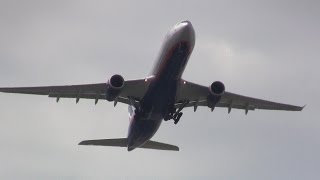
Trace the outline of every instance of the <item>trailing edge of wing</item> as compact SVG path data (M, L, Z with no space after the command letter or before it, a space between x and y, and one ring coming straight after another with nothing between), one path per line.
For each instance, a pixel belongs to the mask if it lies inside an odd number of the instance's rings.
M128 138L121 138L117 139L106 139L90 140L86 140L79 143L79 145L87 145L104 146L110 146L123 147L127 147L128 142L127 139ZM174 145L167 144L154 141L148 141L142 146L138 148L142 148L151 149L162 150L179 151L179 147Z

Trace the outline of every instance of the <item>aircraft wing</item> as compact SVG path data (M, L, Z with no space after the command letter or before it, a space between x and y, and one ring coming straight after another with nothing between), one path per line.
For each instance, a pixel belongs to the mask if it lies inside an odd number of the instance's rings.
M56 98L57 102L58 102L60 98L75 98L77 103L81 99L95 99L95 104L101 99L105 100L106 87L106 83L98 83L96 84L86 84L78 85L56 86L51 86L29 87L20 87L4 88L0 88L0 92L9 93L27 94L38 95L46 95L50 97ZM134 100L138 101L142 99L149 85L149 82L146 82L145 79L138 79L136 80L128 80L124 82L124 86L117 100L119 102L127 104L131 103L128 97L130 97Z
M247 114L249 110L261 109L268 110L274 110L297 111L301 111L304 107L274 102L240 95L229 92L226 92L222 95L221 99L215 107L219 107L228 108L228 112L230 113L231 109L235 108L236 109L241 109L245 110L246 114ZM194 107L194 112L198 106L207 106L208 108L207 96L210 94L209 87L207 87L193 83L182 80L180 84L180 89L179 89L175 107L179 108L184 102L188 102L184 107Z

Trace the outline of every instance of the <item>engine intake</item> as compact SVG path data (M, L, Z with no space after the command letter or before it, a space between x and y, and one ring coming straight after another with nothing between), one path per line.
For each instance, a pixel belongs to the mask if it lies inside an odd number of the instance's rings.
M221 99L221 98L225 91L225 87L223 83L219 81L216 81L212 83L209 87L210 94L207 97L207 99L208 107L213 108L218 104Z
M106 100L110 101L114 101L119 95L121 91L124 86L124 78L120 75L116 74L116 75L111 76L107 83L106 94Z
M217 81L213 82L210 86L210 93L213 95L218 96L222 96L225 91L225 87L223 83L219 81Z

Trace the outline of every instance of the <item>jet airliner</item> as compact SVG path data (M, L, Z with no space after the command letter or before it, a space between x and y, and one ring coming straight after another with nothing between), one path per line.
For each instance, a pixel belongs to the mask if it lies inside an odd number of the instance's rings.
M225 91L225 86L221 81L216 81L208 86L204 86L182 79L182 75L195 45L195 31L190 21L182 21L177 24L170 30L165 38L158 57L150 75L145 78L133 80L125 80L121 75L117 74L110 77L106 83L58 86L24 87L0 88L0 92L11 93L17 93L39 95L45 95L55 98L57 102L62 98L75 98L77 103L82 99L93 99L96 105L99 100L106 100L114 103L114 107L118 102L123 103L128 105L130 123L127 138L87 140L79 143L79 145L88 145L111 146L126 147L128 151L138 148L179 151L177 146L150 140L157 131L163 121L173 120L176 125L183 114L182 109L190 107L195 111L200 107L207 107L212 111L216 108L226 108L229 114L232 109L243 109L246 115L251 110L259 109L272 110L301 111L303 107L279 103L248 97Z

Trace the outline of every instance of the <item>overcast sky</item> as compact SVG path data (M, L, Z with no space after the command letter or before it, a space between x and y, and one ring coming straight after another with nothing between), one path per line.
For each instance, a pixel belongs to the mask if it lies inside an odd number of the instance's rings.
M227 91L280 102L308 106L301 112L254 111L245 116L244 111L234 110L229 115L226 109L216 109L212 114L208 108L199 108L195 114L192 108L184 110L184 115L177 126L171 121L163 123L153 140L178 145L181 151L175 152L137 149L129 153L123 148L84 146L76 145L81 141L87 139L114 138L127 137L128 115L126 105L118 104L115 109L112 102L100 101L95 107L94 100L81 100L76 106L75 99L61 99L59 103L47 97L9 94L0 94L0 179L172 179L210 179L267 180L318 179L320 175L320 148L319 91L320 5L319 1L192 1L100 1L22 1L0 0L0 87L15 86L60 85L105 82L111 75L119 73L126 79L143 78L150 72L165 35L169 29L181 20L191 20L196 33L196 45L183 77L188 80L207 85L216 80L224 81Z

